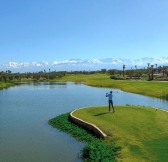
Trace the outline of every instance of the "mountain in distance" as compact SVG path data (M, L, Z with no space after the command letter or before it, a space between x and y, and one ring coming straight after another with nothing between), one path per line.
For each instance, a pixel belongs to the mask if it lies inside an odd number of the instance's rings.
M133 66L138 65L142 67L145 66L147 66L148 63L150 63L150 65L156 65L154 64L160 65L160 66L165 64L166 66L168 63L168 57L151 58L146 57L147 58L135 59L121 59L123 58L116 59L110 58L102 59L102 62L107 63L113 64L116 65L121 65L125 64L123 65Z
M18 62L14 61L8 62L8 63L1 66L0 67L0 71L7 70L23 72L30 71L37 71L46 69L50 69L49 68L54 71L60 71L64 70L68 71L79 70L99 70L103 68L108 69L122 69L123 65L125 65L127 70L128 69L135 68L135 66L138 68L147 68L148 64L149 63L155 67L157 64L157 67L162 66L168 66L168 57L151 58L147 57L145 58L135 59L115 58L92 59L91 60L87 59L70 59L68 60L47 62L48 61L36 62Z

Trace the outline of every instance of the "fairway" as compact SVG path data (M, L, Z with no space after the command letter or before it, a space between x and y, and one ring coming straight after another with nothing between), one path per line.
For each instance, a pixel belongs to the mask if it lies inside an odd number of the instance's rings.
M57 81L64 81L83 82L90 86L100 87L104 87L115 88L123 90L123 91L135 93L148 96L160 98L168 100L168 82L149 81L145 81L139 80L138 81L134 80L114 80L110 79L110 75L106 74L103 74L97 73L95 74L87 74L89 75L83 74L77 74L71 75L73 74L68 74L64 77L60 79L54 80Z
M93 107L81 109L74 112L73 115L81 119L96 125L109 136L105 140L106 143L115 142L117 145L122 147L121 154L119 160L126 162L153 162L157 161L158 162L165 162L168 158L168 112L157 109L147 107L129 106L116 106L115 109L116 109L115 113L109 113L107 107L101 106L103 107Z

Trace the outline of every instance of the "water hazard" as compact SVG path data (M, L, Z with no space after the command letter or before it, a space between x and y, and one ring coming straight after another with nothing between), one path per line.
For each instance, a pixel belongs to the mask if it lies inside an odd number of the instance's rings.
M12 87L8 89L0 91L0 157L0 161L9 162L39 162L43 161L52 162L58 161L71 162L76 162L81 161L79 157L81 147L82 149L83 144L78 142L64 133L60 132L48 125L48 120L63 113L69 112L76 108L103 105L107 105L107 99L104 95L112 89L90 87L82 84L66 83L30 83L28 84L22 84L19 86ZM127 104L134 105L139 105L156 107L168 110L168 101L166 101L125 92L113 88L114 105L123 105Z

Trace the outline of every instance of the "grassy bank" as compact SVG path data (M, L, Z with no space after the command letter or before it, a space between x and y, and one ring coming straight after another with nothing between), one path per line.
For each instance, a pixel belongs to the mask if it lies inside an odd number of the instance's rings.
M98 73L99 74L91 74L87 75L81 74L67 75L59 80L60 81L68 81L79 82L83 82L88 85L92 86L103 87L107 87L120 89L124 91L140 94L159 98L163 98L168 100L168 82L164 82L148 81L140 81L122 80L114 80L110 79L110 76L106 74L102 74Z
M5 82L0 82L0 89L7 88L14 85L14 83L8 83L10 82L4 83Z
M138 162L163 162L167 161L168 157L168 113L161 110L157 110L152 108L139 107L131 106L116 106L116 113L108 113L107 107L95 107L77 110L72 114L75 116L86 121L94 124L104 131L108 136L105 142L108 143L115 141L116 145L121 146L122 148L121 153L121 157L119 160L126 162L131 162L129 161Z
M98 139L89 133L85 130L81 128L69 121L69 114L62 114L64 115L57 116L57 117L50 120L49 119L49 124L58 129L69 134L75 138L79 141L85 142L87 143L81 151L81 157L83 160L84 161L92 161L111 162L115 162L116 160L117 155L119 154L118 152L120 149L120 147L117 147L113 144L115 143L109 144L107 144L102 141L103 140Z
M115 88L120 89L124 91L135 93L158 98L167 99L168 101L168 82L164 82L148 81L140 81L122 80L112 80L108 74L102 74L99 73L95 74L66 74L64 77L55 79L56 80L39 80L45 82L45 81L50 82L61 81L68 82L66 81L79 82L83 82L88 85L93 86L100 87L104 87ZM15 82L8 83L0 82L0 89L9 87L10 86L14 84ZM31 80L27 79L29 80L20 80L23 82L31 82L36 80Z

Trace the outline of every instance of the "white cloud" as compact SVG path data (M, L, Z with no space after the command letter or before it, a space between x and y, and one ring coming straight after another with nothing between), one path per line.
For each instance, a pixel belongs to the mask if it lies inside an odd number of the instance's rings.
M54 61L50 64L53 65L78 65L81 64L79 65L88 64L88 60L76 59L69 59L71 60L58 61Z
M9 62L8 63L3 65L3 67L8 68L15 68L30 67L42 67L50 65L49 64L49 62L11 62L13 61Z
M93 64L102 64L103 62L99 59L94 59L90 61L88 61L88 63Z
M8 69L19 69L17 70L23 69L27 69L32 68L33 70L37 68L40 69L49 67L48 68L58 69L60 68L65 70L69 69L70 70L81 70L83 67L83 70L87 70L85 68L87 67L89 70L89 67L94 69L107 68L107 69L112 68L122 68L122 65L125 64L127 68L136 66L141 67L147 67L147 63L153 64L153 65L157 64L159 66L164 65L168 65L168 57L162 57L158 58L149 58L135 59L137 60L131 59L122 59L120 58L116 59L112 58L96 59L89 60L79 59L74 59L59 61L56 60L52 62L43 61L41 62L17 62L13 61L9 62L8 63L3 65L3 68ZM76 69L73 68L75 67Z

